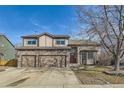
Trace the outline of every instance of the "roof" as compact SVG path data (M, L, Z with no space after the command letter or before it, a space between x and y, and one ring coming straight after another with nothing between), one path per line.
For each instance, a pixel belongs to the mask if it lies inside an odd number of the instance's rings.
M15 47L11 42L4 34L0 34L0 36L2 36L14 47Z
M28 47L29 46L25 47L27 46L23 47L24 46L20 47L16 47L16 50L26 50L24 49L29 50L33 50L31 49L36 50L42 50L40 49L46 50L44 49L49 50L47 49L52 50L60 49L59 50L61 49L62 51L64 49L65 50L66 49L67 50L72 48L67 46L63 47L30 47L32 46Z
M36 35L32 35L22 36L22 38L38 38L43 35L45 35L49 36L53 38L70 38L70 36L68 35L55 35L48 33L41 33L43 34Z
M91 46L89 45L94 46L100 46L100 44L94 41L84 40L69 40L69 44L67 45L72 46L81 46L85 45L86 47L86 45Z

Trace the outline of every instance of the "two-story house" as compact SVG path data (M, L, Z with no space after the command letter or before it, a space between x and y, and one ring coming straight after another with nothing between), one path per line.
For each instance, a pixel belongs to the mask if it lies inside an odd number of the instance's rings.
M100 45L97 43L92 41L80 40L70 40L70 36L66 35L53 35L48 33L44 33L39 35L34 35L22 36L23 42L23 46L17 47L16 46L17 54L16 52L16 57L18 61L18 67L64 67L77 66L83 64L87 64L91 65L95 64L98 59L98 55L100 54Z

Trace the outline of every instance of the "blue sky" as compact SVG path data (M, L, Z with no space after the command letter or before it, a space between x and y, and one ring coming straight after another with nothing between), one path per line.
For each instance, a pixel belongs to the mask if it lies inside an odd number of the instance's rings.
M43 6L0 6L0 33L1 33L5 34L8 38L13 44L20 43L21 43L21 36L26 35L35 34L35 33L39 34L43 32L48 32L52 34L71 34L71 32L74 32L79 31L78 24L75 11L76 10L76 6L45 6L41 5Z

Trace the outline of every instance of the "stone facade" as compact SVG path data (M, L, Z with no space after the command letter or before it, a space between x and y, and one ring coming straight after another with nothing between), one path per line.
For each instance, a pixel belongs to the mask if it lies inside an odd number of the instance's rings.
M31 67L39 67L50 66L51 68L51 66L55 67L53 66L58 67L68 67L69 65L68 66L70 59L70 49L17 49L17 53L16 54L18 62L18 67L28 66Z

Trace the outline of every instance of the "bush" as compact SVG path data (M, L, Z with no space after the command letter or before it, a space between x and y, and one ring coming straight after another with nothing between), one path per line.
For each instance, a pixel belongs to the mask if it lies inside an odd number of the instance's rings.
M17 60L15 59L13 59L9 61L4 65L7 66L17 67Z
M0 66L4 66L7 62L4 60L0 60Z
M99 61L96 62L98 63L96 64L105 66L112 65L112 56L110 55L105 54L107 53L102 53L100 57L99 56Z

